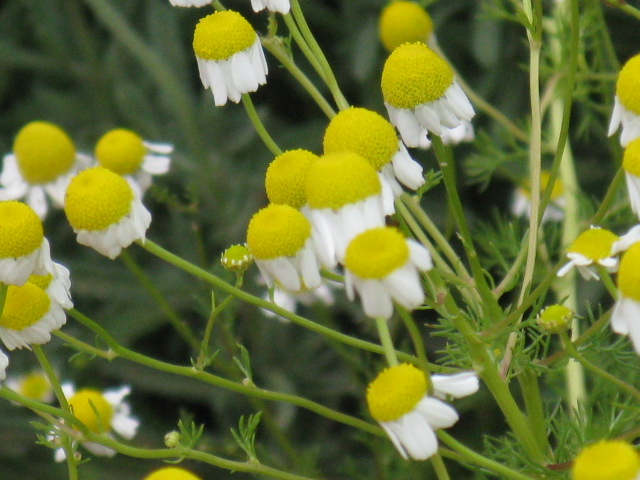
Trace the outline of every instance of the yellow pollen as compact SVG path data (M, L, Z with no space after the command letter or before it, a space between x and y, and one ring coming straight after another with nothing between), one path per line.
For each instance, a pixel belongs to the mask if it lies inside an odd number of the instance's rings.
M640 241L631 245L627 251L622 256L619 267L617 280L620 293L623 297L632 299L636 301L640 301Z
M393 156L398 150L398 140L393 126L378 113L363 108L351 107L340 112L332 118L325 132L323 143L325 154L351 151L358 154L370 162L374 169L379 170L385 165L390 162Z
M74 394L68 401L69 405L74 416L81 422L91 431L97 433L103 431L108 433L111 429L111 422L113 414L113 408L98 390L90 389L81 389Z
M29 398L43 401L48 397L52 390L51 386L46 376L41 372L34 371L22 377L18 383L18 393Z
M409 258L409 250L405 238L397 229L390 227L380 227L365 231L354 238L347 247L344 261L345 267L360 278L381 279L385 277L393 271L403 266Z
M628 110L640 116L640 53L628 60L621 70L619 74L616 86L616 94L621 104Z
M99 165L121 175L131 174L137 171L141 165L146 152L142 139L138 135L131 131L126 129L114 129L103 135L98 142L95 148L95 155Z
M44 275L31 275L28 279L29 282L39 287L45 291L54 277L50 274L46 274Z
M537 321L540 328L549 333L556 333L564 329L568 328L569 324L573 316L573 312L568 308L562 305L551 305L543 310L540 314Z
M0 326L9 329L19 331L36 323L48 312L50 304L50 300L47 294L39 287L33 284L27 282L21 286L8 285L4 309L0 318Z
M170 467L163 467L152 472L142 480L201 480L201 478L188 471L182 468L169 466Z
M624 151L623 158L623 167L626 172L630 174L635 176L640 177L640 138L630 141Z
M133 193L127 182L119 175L105 168L99 166L82 171L72 179L66 191L64 211L70 224L76 231L81 230L97 231L102 230L116 223L131 211L131 205L133 198Z
M297 210L287 205L280 205L272 204L257 212L250 221L247 232L247 246L256 259L263 260L274 259L280 257L293 257L300 251L311 234L311 227L309 221Z
M421 42L403 44L396 48L387 59L383 69L381 86L385 102L398 109L412 109L422 104L429 103L442 97L453 82L454 78L453 71L445 61Z
M218 61L227 59L251 46L256 41L256 34L252 26L238 12L226 10L216 12L201 19L194 30L193 48L196 56L202 59Z
M318 156L306 150L299 149L284 152L275 158L270 164L266 172L265 185L267 196L270 202L276 204L285 204L297 209L303 206L306 202L306 181L308 169L312 162L318 159Z
M75 161L75 148L71 140L65 132L54 124L40 121L35 121L28 124L21 129L15 139L13 149L22 177L30 184L43 184L51 182L71 168Z
M2 201L0 204L0 258L18 258L30 254L40 247L44 239L42 223L33 210L27 205L23 203L15 201Z
M592 228L580 234L567 249L567 253L577 253L595 262L611 256L611 248L613 243L618 240L617 236L608 230L600 228Z
M575 459L572 468L572 480L632 480L636 479L640 470L640 460L637 453L633 447L626 442L622 441L610 440L612 441L602 441L584 448Z
M416 367L408 363L404 363L399 365L390 367L382 371L368 386L366 396L368 407L373 418L379 422L387 422L396 420L413 410L417 403L426 395L428 383L424 373Z
M408 1L392 1L382 10L379 21L379 36L382 43L386 50L390 52L402 44L408 42L415 42L419 41L426 42L433 31L433 24L429 15L421 6L414 2Z
M356 153L346 152L324 155L310 166L306 180L307 203L309 207L317 209L329 208L338 210L344 206L362 201L371 196L380 194L381 190L380 181L375 170L368 161Z

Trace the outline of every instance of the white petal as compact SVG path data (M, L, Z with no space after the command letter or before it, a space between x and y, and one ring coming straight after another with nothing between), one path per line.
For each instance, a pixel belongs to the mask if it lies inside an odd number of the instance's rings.
M418 270L423 271L427 271L433 268L432 260L429 252L424 246L412 239L407 239L407 245L409 249L410 253L410 260L415 266Z
M153 175L159 175L167 173L169 170L171 160L170 157L163 155L149 155L144 155L142 166L141 164L141 169L146 172Z
M34 211L40 219L44 219L48 211L48 208L43 188L39 186L34 186L29 189L27 197L27 203Z
M639 318L640 312L640 303L629 298L621 297L616 303L612 312L610 320L611 327L614 332L623 335L628 335L630 330L629 325L634 318Z
M459 417L454 408L439 399L431 397L425 397L414 407L414 411L422 413L433 430L451 427L456 423Z
M0 350L0 380L5 380L6 376L6 368L7 368L9 364L9 360L6 354Z
M614 101L614 105L610 122L608 132L608 136L612 136L618 129L620 125L621 121L621 109L623 108L616 94Z
M393 299L404 308L411 311L420 306L424 301L424 294L417 271L413 265L409 264L397 269L389 274L382 281L382 283Z
M402 143L400 141L400 148L397 153L393 155L392 162L393 168L396 178L409 189L415 190L424 184L423 168L419 163L412 159L408 152Z
M479 383L477 375L472 371L468 371L452 375L432 375L431 380L434 390L434 395L439 396L442 394L449 395L458 398L464 397L472 394L478 391L479 387Z
M389 294L382 284L376 280L365 280L359 279L355 285L360 295L363 309L368 316L374 318L380 317L386 319L390 318L393 312L393 305Z
M258 89L258 84L251 60L248 52L241 51L233 55L230 60L232 77L234 85L240 93L254 92Z
M626 250L632 245L640 240L640 225L636 225L629 230L626 234L620 237L618 241L614 242L612 245L611 254L614 255Z

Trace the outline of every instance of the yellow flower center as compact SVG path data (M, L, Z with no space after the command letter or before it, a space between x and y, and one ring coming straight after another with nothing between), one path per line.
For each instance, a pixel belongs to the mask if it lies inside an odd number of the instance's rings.
M382 371L375 380L370 383L367 389L366 397L370 413L374 419L380 422L394 421L411 411L415 406L425 395L427 391L427 379L422 371L410 364L405 363L390 367Z
M26 397L42 401L42 400L46 399L52 390L49 382L46 376L41 372L32 372L22 377L18 383L18 393Z
M628 110L640 116L640 53L628 60L621 70L619 74L616 86L616 95L623 106Z
M44 275L31 275L28 279L29 282L39 287L45 291L54 277L50 274L46 274Z
M48 312L50 304L50 300L47 294L39 287L33 284L27 282L21 286L8 285L4 309L0 318L0 326L9 329L19 331L36 323Z
M427 12L417 3L409 1L393 1L382 10L379 21L379 36L382 43L386 50L390 52L400 45L407 42L415 42L419 41L426 42L433 30L433 24L431 19Z
M99 166L82 171L72 179L66 191L64 208L68 221L75 230L81 230L98 231L116 223L130 212L133 198L133 193L127 182L119 175L105 168Z
M396 108L405 109L412 109L419 105L431 102L443 96L447 89L452 85L454 77L453 71L447 63L422 42L402 44L394 50L386 61L383 69L381 86L385 102Z
M102 431L107 432L111 430L111 421L113 414L113 408L98 390L91 389L81 389L72 396L68 402L74 416L81 422L91 431L97 433Z
M247 247L243 245L233 245L225 250L221 256L221 263L223 267L228 270L242 272L248 269L253 260L253 256Z
M612 441L602 441L584 448L575 459L572 470L572 480L632 480L636 478L640 470L640 460L636 451L631 445L623 441L610 440Z
M332 118L325 132L323 143L325 154L349 151L359 154L371 163L375 170L379 170L390 161L398 149L398 139L392 124L375 112L362 108L351 107L340 112Z
M368 161L358 154L349 152L327 154L323 156L309 167L306 184L307 200L309 207L317 209L329 208L338 209L346 205L358 202L381 192L381 187L379 179L375 170Z
M573 316L573 312L568 308L562 305L551 305L543 310L538 317L538 325L545 331L551 333L555 333L563 329L568 328L570 322Z
M237 53L246 49L252 45L256 39L256 34L252 26L239 13L227 10L214 13L201 19L194 30L193 48L196 56L202 59L218 61L227 59Z
M623 167L626 172L635 176L640 177L640 138L630 141L624 151L623 158Z
M358 235L351 241L346 250L344 263L346 268L359 277L364 278L382 279L390 273L405 264L409 257L409 250L405 238L397 229L389 227L381 227L368 230Z
M618 240L617 236L608 230L600 228L592 228L580 234L567 249L567 253L577 253L595 262L611 256L611 248L613 243Z
M247 246L256 259L267 260L285 256L289 257L294 256L300 251L311 234L311 227L309 221L297 210L287 205L280 205L272 204L257 212L250 221L247 232Z
M199 477L188 471L182 468L169 466L171 467L165 467L155 470L148 475L142 480L201 480Z
M30 184L43 184L53 181L60 175L68 171L73 165L75 161L75 149L71 140L65 132L57 126L46 122L36 121L28 124L21 129L15 139L13 149L22 177Z
M619 291L622 296L633 300L640 301L640 242L632 244L630 248L624 253L621 259L617 279Z
M146 152L142 139L132 131L125 129L115 129L108 132L100 138L95 149L95 155L98 162L101 166L121 175L131 174L137 171L142 163Z
M27 205L23 203L15 201L4 201L0 203L0 258L18 258L27 255L31 253L41 246L44 237L42 224L40 220L33 210Z
M312 162L318 159L318 156L306 150L301 149L287 151L276 157L270 164L266 172L265 185L267 196L271 203L288 205L295 208L301 208L306 202L306 180L308 169Z

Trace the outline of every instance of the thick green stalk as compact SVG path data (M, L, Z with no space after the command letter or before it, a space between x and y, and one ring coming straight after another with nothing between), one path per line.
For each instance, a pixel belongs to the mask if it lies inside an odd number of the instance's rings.
M537 374L530 369L521 371L517 376L521 389L527 415L536 439L542 450L547 452L551 451L548 439L547 428L547 420L544 414L543 406Z

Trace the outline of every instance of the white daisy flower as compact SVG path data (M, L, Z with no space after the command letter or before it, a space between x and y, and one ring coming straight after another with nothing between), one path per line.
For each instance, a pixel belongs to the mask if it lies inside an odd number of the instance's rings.
M640 252L640 243L636 242L630 246L621 258L617 279L619 297L614 307L610 321L613 332L623 335L629 335L630 339L635 351L640 355Z
M255 12L258 12L266 8L270 11L279 13L283 14L287 14L290 9L290 0L251 0L252 7Z
M572 480L640 480L640 458L635 448L626 441L618 440L602 440L586 447L575 457L571 468Z
M429 132L439 136L446 134L447 130L456 128L471 120L476 113L455 78L453 71L447 63L422 42L403 44L396 48L387 59L383 69L381 86L385 104L391 122L398 130L405 144L410 147L428 148L430 144L427 134Z
M593 270L592 265L600 265L610 272L615 272L617 267L618 262L611 252L613 244L618 240L617 236L608 230L592 226L590 229L583 232L577 237L567 249L567 256L570 260L556 273L560 277L565 276L572 268L576 267L581 275L585 280L599 279L599 275Z
M124 177L136 192L137 196L141 198L152 183L152 176L166 174L169 170L171 159L169 155L173 152L173 146L169 144L147 142L135 133L126 129L113 129L102 136L97 143L95 149L95 157L98 164Z
M151 216L125 179L119 175L105 168L98 166L83 171L71 180L66 193L64 210L68 220L77 236L78 243L89 246L104 255L112 259L116 258L122 250L137 240L144 241L146 233L151 221Z
M303 149L287 150L274 158L268 166L265 176L265 190L270 203L288 205L294 208L299 209L307 203L306 194L306 183L307 175L310 165L320 158L311 152Z
M18 377L9 377L6 382L6 386L25 397L40 401L46 403L53 401L54 397L54 392L46 374L43 371L35 370Z
M640 89L640 53L627 61L621 70L617 79L613 110L608 133L611 137L622 125L622 130L620 138L620 142L623 147L627 146L631 141L640 137L640 98L637 93Z
M551 194L549 202L542 217L542 222L551 221L559 221L563 220L564 216L565 199L563 185L560 178L556 178ZM528 180L515 190L511 208L513 215L519 217L524 216L529 217L531 212L531 187ZM549 172L542 170L540 176L540 188L541 194L545 190L550 178Z
M110 438L115 433L128 440L132 439L135 435L140 422L132 416L129 404L123 400L130 392L130 387L126 386L102 391L94 389L83 389L77 390L70 384L63 384L62 388L74 416L93 433L106 433ZM109 448L95 442L81 442L82 446L95 455L113 457L116 452ZM63 461L66 457L64 451L61 447L55 451L54 457L57 462ZM53 432L50 438L60 434L57 432Z
M433 48L436 42L433 23L431 18L424 8L414 1L391 1L382 10L379 19L378 29L379 37L383 46L388 52L392 52L396 48L404 43L423 42Z
M143 480L202 480L202 479L189 471L183 468L174 466L166 466L155 470L146 476Z
M211 88L216 106L224 106L228 99L237 103L241 100L241 94L257 91L259 85L265 84L268 71L266 60L258 36L251 25L237 12L227 10L217 12L201 19L195 29L193 44L201 80L205 88Z
M200 7L211 4L211 0L169 0L173 6L182 7Z
M314 240L323 247L318 250L319 254L327 252L327 257L321 257L324 266L331 268L338 262L342 262L348 243L358 234L368 229L383 226L385 222L385 212L383 204L382 187L378 174L368 161L356 153L350 152L342 152L324 155L317 161L312 163L307 174L306 189L307 205L301 210L313 225Z
M477 391L479 386L477 376L472 372L449 376L439 375L431 379L434 396L428 394L429 380L420 369L408 363L404 363L384 369L368 387L366 396L369 410L372 416L383 428L396 448L404 459L425 460L437 452L438 446L435 430L450 427L456 423L459 417L456 411L437 397L442 398L447 395L457 398L469 395Z
M271 288L277 285L288 291L297 292L318 287L321 283L320 265L311 233L311 224L299 211L287 205L280 205L272 204L255 213L248 225L247 234L247 245L267 285Z
M356 290L360 296L365 314L373 318L381 317L387 319L393 314L393 300L409 311L420 306L424 300L424 293L418 272L432 269L432 262L429 252L420 244L404 237L400 231L392 227L378 227L359 234L348 244L344 261L345 273L345 287L349 299L354 300Z

